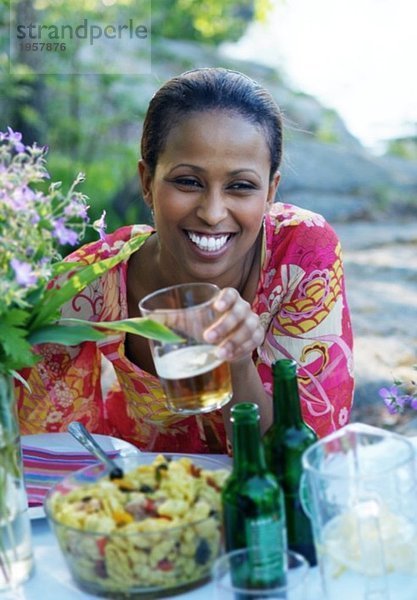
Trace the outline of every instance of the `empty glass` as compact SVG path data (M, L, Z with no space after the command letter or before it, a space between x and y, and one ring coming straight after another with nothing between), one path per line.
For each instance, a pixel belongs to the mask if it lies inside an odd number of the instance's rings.
M263 599L276 600L306 600L307 577L309 570L309 565L306 559L299 554L291 552L287 554L288 567L285 584L272 585L266 589L252 586L253 574L252 557L255 550L246 548L233 551L223 555L217 560L213 567L214 591L214 600L248 600Z

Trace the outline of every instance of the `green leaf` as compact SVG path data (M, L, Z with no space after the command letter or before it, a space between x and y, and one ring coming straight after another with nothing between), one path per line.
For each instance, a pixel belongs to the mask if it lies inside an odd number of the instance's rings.
M73 271L84 268L86 266L82 263L78 263L69 261L65 262L66 261L60 261L52 265L52 270L53 276L57 276L72 270Z
M10 372L11 375L16 379L30 392L31 392L31 389L27 381L23 378L21 374L13 369Z
M72 346L87 341L98 341L105 338L106 334L97 330L93 326L93 324L85 321L79 321L83 324L78 325L68 326L58 324L48 325L40 328L30 334L28 338L31 344L49 343L53 343Z
M142 234L127 241L123 246L117 255L86 266L82 269L77 269L77 272L64 282L59 289L50 289L45 292L44 301L40 307L35 307L33 319L31 323L31 330L37 329L42 325L50 323L56 316L58 309L80 292L93 281L123 261L128 259L132 253L139 249L149 235L147 234Z
M12 369L19 370L27 366L32 366L38 361L32 351L31 344L25 339L26 335L26 331L20 327L16 327L5 322L3 322L1 326L0 348L2 352L1 360L2 366L6 371Z
M28 320L30 315L28 311L21 309L15 308L7 310L1 315L0 340L2 337L3 332L2 330L5 325L14 326L23 326Z
M93 328L104 329L108 331L118 331L140 335L147 338L157 340L166 343L176 343L182 341L182 338L165 326L149 318L144 318L139 317L122 320L106 322L89 322L88 324ZM72 323L76 324L81 323L88 323L79 319L67 318L61 320L60 323Z
M87 341L99 341L106 338L110 331L118 331L140 335L147 338L156 340L167 343L173 343L180 342L182 338L163 325L157 322L147 318L137 318L108 322L89 322L84 320L72 318L63 319L57 323L41 327L35 331L31 332L28 337L28 341L32 344L49 343L55 343L65 345L75 345Z
M2 370L7 371L13 369L18 370L26 366L34 365L37 360L31 349L30 343L25 339L27 334L25 326L29 318L29 314L26 310L14 308L7 311L1 315L0 338L0 354Z

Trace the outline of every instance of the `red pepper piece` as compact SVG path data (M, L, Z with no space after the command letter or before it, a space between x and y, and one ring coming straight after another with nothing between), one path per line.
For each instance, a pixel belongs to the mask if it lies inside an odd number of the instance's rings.
M172 562L167 559L163 559L159 561L157 566L159 570L164 571L170 571L173 569L173 565Z
M157 509L156 504L152 499L147 498L145 502L144 507L145 512L152 514L156 514L157 513Z
M96 540L96 543L100 556L104 556L105 554L105 546L107 545L107 541L108 541L106 537L101 537Z

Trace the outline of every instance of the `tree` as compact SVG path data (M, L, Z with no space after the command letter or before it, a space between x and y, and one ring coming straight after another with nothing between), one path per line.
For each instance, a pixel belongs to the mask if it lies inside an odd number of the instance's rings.
M170 1L162 0L152 0L152 33L157 36L178 39L185 39L204 42L216 45L224 41L236 41L242 36L250 22L254 19L264 19L272 5L271 0L242 0L238 2L234 0L174 0Z

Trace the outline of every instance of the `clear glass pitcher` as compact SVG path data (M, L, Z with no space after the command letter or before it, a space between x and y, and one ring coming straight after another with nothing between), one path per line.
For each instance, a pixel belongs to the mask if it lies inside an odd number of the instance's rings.
M303 505L311 520L324 594L328 600L417 600L417 485L413 444L404 437L373 427L362 424L351 424L319 441L309 448L303 455L303 476L301 493Z

